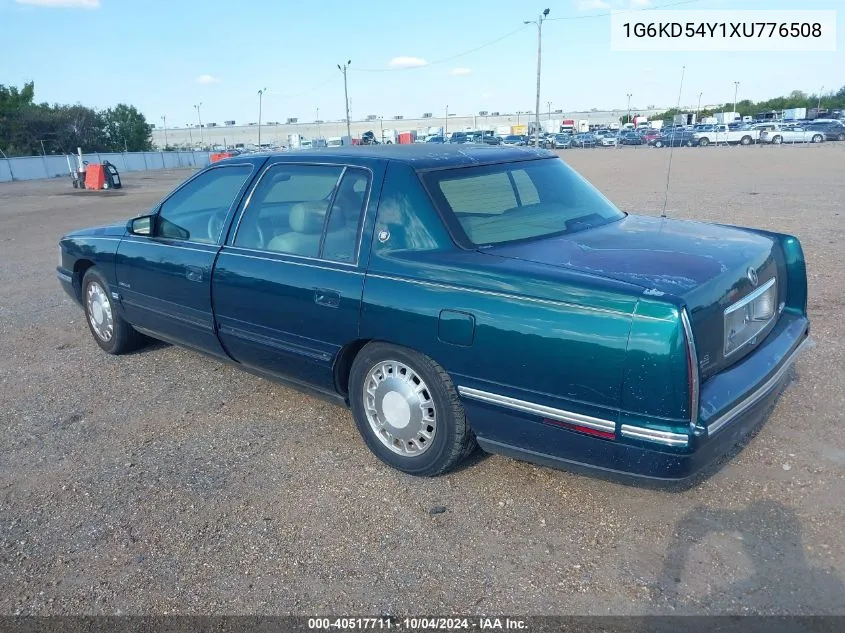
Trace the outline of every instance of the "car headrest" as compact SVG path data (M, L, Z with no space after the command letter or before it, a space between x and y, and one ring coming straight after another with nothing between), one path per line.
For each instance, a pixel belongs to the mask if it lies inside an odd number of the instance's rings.
M304 202L297 203L292 207L289 218L289 224L291 229L296 232L301 233L314 234L322 231L326 210L326 204L323 202Z

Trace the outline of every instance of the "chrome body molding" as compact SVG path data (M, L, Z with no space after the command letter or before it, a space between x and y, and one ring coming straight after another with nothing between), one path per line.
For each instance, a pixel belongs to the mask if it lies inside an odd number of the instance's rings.
M61 270L57 270L56 273L58 279L67 283L73 283L73 276L64 272Z
M670 446L687 446L689 443L689 435L665 431L651 429L635 426L622 424L621 429L621 435L626 437L655 442Z
M698 359L691 325L687 309L683 308L680 313L683 330L685 335L687 352L692 373L690 403L691 407L690 416L690 428L694 433L698 424L699 407L700 383L699 363Z
M572 424L579 425L606 432L615 433L616 429L616 423L610 420L598 418L534 403L489 392L462 386L458 386L458 393L463 397L508 408L530 414Z
M712 436L729 423L753 406L775 388L800 353L809 342L810 338L805 338L786 358L778 369L768 380L737 404L707 425L707 435Z

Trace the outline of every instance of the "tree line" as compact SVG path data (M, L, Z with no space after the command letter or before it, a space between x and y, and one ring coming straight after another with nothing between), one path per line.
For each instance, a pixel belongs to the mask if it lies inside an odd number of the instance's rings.
M750 116L754 117L758 114L771 111L781 112L786 109L799 108L806 108L808 111L813 108L820 108L824 110L845 110L845 85L836 92L824 95L808 94L799 90L794 90L788 95L757 102L749 100L736 101L736 109L733 102L726 103L718 107L701 109L699 113L699 118L713 115L719 112L737 112L742 116ZM671 120L675 114L689 112L689 109L681 109L674 108L649 116L653 120ZM627 115L621 119L623 123L627 122Z
M148 151L152 149L152 126L147 123L145 117L133 106L121 104L100 111L79 104L70 105L35 103L34 82L28 82L21 88L0 84L0 148L6 156L22 156L75 153L79 146L86 152L111 151Z

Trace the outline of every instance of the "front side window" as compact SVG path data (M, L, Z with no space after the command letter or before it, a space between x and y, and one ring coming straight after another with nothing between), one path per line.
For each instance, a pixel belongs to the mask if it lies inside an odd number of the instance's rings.
M484 246L567 233L597 226L620 219L625 215L588 182L558 158L554 158L471 167L430 171L424 176L426 184L436 203L447 216L451 215L469 242L476 246Z
M180 188L161 204L157 217L155 235L159 237L211 244L217 243L223 228L228 212L252 171L252 165L245 164L220 167L208 170L200 174Z
M358 237L370 187L369 172L362 169L327 166L280 164L270 167L261 178L242 217L233 242L234 246L349 263L354 262L357 254Z

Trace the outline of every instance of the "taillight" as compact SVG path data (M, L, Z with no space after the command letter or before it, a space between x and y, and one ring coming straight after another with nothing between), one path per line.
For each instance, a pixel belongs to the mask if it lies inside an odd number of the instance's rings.
M681 309L681 320L683 328L686 348L687 368L690 420L690 428L694 431L698 422L699 398L699 391L700 387L697 355L690 321L686 308Z

